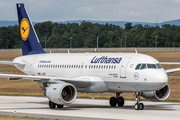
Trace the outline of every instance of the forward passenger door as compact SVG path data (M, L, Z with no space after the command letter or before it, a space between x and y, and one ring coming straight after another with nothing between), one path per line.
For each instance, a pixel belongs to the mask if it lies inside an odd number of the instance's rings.
M120 69L120 78L126 78L126 69L129 62L131 58L129 57L127 58L125 58L122 62Z

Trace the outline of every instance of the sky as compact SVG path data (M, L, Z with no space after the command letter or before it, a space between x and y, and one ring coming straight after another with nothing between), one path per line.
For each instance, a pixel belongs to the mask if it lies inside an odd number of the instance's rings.
M157 19L158 24L159 23L161 22L173 20L180 19L180 0L0 0L0 21L4 20L13 21L17 21L17 18L16 3L24 3L31 19L34 22L41 22L50 20L51 21L56 22L60 21L79 20L84 20L107 21L118 21L141 22L148 22L155 23Z

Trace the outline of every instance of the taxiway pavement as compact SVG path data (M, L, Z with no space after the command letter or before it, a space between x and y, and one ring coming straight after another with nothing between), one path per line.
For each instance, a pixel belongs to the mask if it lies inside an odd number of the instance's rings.
M140 101L143 102L145 106L145 110L134 110L134 105L136 101L134 100L125 100L125 104L124 107L117 107L113 108L109 106L109 100L107 99L76 99L75 102L69 105L65 105L63 109L49 109L48 104L48 99L45 97L40 97L8 96L0 96L0 115L16 116L21 117L30 116L28 117L43 118L57 119L66 120L81 120L88 119L86 120L97 119L101 120L106 119L104 120L109 119L132 120L168 120L172 119L175 120L179 120L180 118L180 102L158 102ZM13 114L15 110L17 114Z

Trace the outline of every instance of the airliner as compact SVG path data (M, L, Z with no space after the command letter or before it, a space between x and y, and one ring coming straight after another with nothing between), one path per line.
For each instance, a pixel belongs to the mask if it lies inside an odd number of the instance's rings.
M62 108L66 105L74 102L77 96L77 92L86 93L106 93L104 92L116 93L116 97L111 97L109 101L110 106L113 107L119 106L120 107L124 106L125 101L123 97L120 97L121 93L133 93L136 98L136 102L134 106L135 110L144 110L144 105L141 101L140 96L141 96L151 101L161 101L165 100L169 97L170 93L170 88L168 84L168 79L167 74L178 71L180 70L179 68L174 69L164 70L159 62L154 58L150 56L143 54L137 53L46 53L42 48L33 26L24 4L22 3L16 4L19 24L20 35L22 50L22 56L15 58L12 62L6 61L1 61L0 63L3 64L15 65L16 67L27 75L5 74L0 74L0 77L4 77L12 81L24 79L31 80L38 83L43 90L45 95L49 101L49 108L53 109L58 108Z

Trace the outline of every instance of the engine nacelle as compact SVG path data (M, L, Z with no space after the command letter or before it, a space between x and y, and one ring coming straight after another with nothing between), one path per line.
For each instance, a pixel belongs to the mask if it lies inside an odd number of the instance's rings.
M166 86L159 90L150 92L143 92L142 96L150 101L154 101L155 102L159 101L163 101L167 99L169 97L170 93L170 88L168 84Z
M46 95L50 101L51 101L57 104L71 104L75 100L77 95L77 91L75 87L74 86L74 85L67 83L63 82L60 82L56 83L49 83L49 85L50 86L46 87Z

